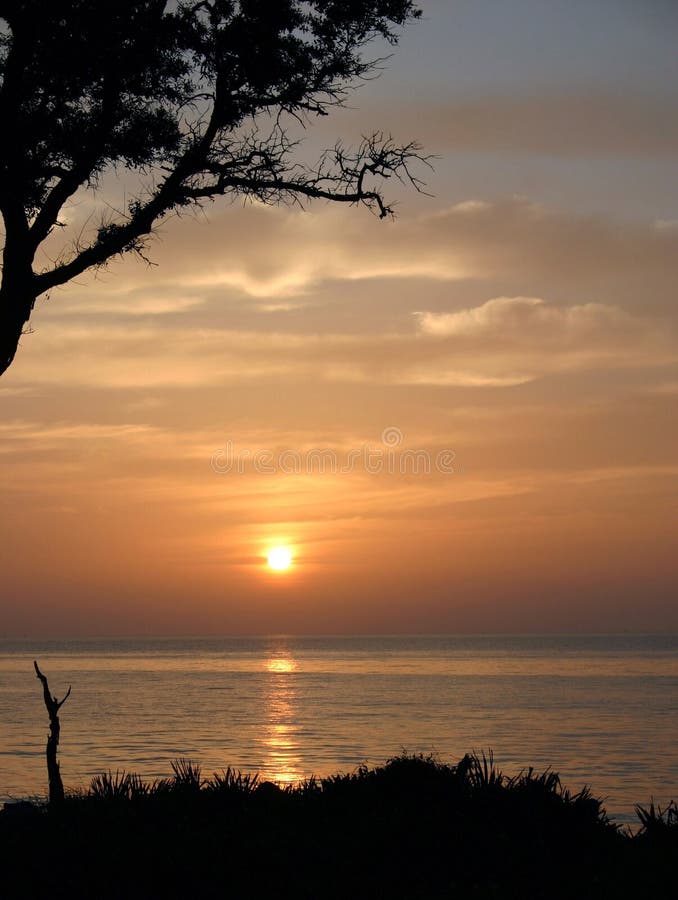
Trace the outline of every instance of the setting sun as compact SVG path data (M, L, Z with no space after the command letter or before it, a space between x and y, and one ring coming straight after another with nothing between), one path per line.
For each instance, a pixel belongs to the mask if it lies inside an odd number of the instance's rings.
M290 548L285 546L278 546L271 549L268 553L267 559L269 567L277 571L282 571L286 570L290 567L292 560L292 554Z

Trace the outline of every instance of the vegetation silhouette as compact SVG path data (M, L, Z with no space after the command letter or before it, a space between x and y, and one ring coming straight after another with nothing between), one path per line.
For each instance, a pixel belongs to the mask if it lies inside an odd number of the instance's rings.
M5 139L0 143L0 207L5 229L0 305L0 375L11 365L37 297L129 251L144 258L152 228L171 215L188 212L219 196L250 198L266 203L298 202L313 198L365 206L383 218L393 213L379 186L393 175L419 189L421 184L410 166L423 158L417 143L400 145L379 131L367 136L355 150L338 144L309 165L288 131L291 122L304 126L344 102L349 89L375 73L381 61L364 57L365 46L377 37L395 45L399 29L420 14L411 0L276 0L175 0L18 0L0 3L0 115ZM101 198L90 227L56 245L55 234L66 225L65 207L83 187L100 196L104 175L136 176L140 187L129 186L125 208L115 210Z
M61 806L23 806L0 813L0 848L4 896L11 898L37 897L102 898L211 897L256 898L395 898L429 900L440 898L632 898L673 895L678 837L678 816L673 803L666 811L639 808L640 828L635 835L610 822L602 805L586 788L574 794L563 787L556 772L527 769L511 777L499 772L490 755L472 753L453 766L429 756L403 754L380 766L281 787L231 769L204 778L199 766L182 758L174 763L172 777L148 783L135 774L119 771L97 775L87 791L68 795Z

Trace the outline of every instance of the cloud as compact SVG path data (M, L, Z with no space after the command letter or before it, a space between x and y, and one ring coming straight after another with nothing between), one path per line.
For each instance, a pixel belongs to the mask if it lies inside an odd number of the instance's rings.
M25 397L32 396L32 389L28 386L17 386L13 387L4 387L0 388L0 399L3 399L15 397Z
M204 298L197 296L188 296L180 292L177 296L173 296L172 288L168 284L162 294L147 293L137 290L125 291L121 290L76 292L70 293L66 301L56 304L55 311L57 315L80 316L130 316L134 317L171 315L192 310L204 303Z
M543 299L535 297L497 297L473 308L450 313L415 312L421 333L436 337L489 338L515 342L541 342L556 343L562 346L598 337L603 343L611 338L621 339L630 338L636 344L644 332L652 330L624 311L609 305L591 303L566 307L549 306Z
M417 385L506 386L521 384L548 374L615 368L655 367L678 359L675 339L659 324L606 304L554 305L535 297L497 297L473 307L447 313L417 312L409 332L303 334L305 333L166 328L158 336L152 328L84 327L66 329L53 324L41 330L39 347L33 342L14 378L37 382L85 383L120 388L243 384L265 380L301 381L309 378L329 382Z
M8 422L0 423L0 435L4 442L0 452L6 453L23 452L27 447L45 452L69 442L80 443L84 441L88 442L121 440L127 442L146 442L149 436L155 434L157 430L147 425L121 423L121 424L76 423L68 422L46 424L25 420L17 420Z
M363 280L417 280L457 282L471 280L507 282L516 287L533 286L531 291L514 290L510 293L541 296L557 291L580 292L586 300L638 304L675 309L675 281L678 276L678 232L673 229L656 229L652 223L619 224L601 218L555 214L520 197L491 204L476 199L428 214L382 223L350 211L320 208L311 214L258 207L241 210L219 218L210 228L181 231L181 246L159 246L159 273L169 271L186 289L233 288L258 299L305 295L324 282L354 283Z
M675 159L678 152L678 103L675 96L668 92L663 96L592 91L588 94L555 92L524 96L490 95L460 98L454 97L428 101L420 99L414 104L401 101L381 102L379 108L366 106L359 111L346 116L346 127L364 131L375 121L395 134L416 134L424 145L440 151L467 153L472 152L526 154L556 157Z
M519 197L493 203L475 198L428 214L405 217L394 222L381 222L357 211L315 206L312 213L256 205L220 212L209 223L179 220L166 225L164 241L155 241L149 253L159 267L151 269L132 259L112 265L109 283L93 280L55 292L48 304L39 300L39 308L56 315L60 306L97 309L120 315L153 314L159 321L178 311L186 318L200 315L203 300L254 299L260 304L249 308L261 322L268 315L312 304L320 286L331 284L344 285L346 299L377 282L492 282L498 289L494 295L550 296L554 293L574 295L578 302L599 302L674 311L678 260L678 229L647 223L621 223L598 217L557 214Z
M600 304L575 305L567 307L549 305L541 298L501 297L492 299L478 306L451 313L420 312L415 314L426 353L416 372L415 383L508 386L522 384L549 375L620 368L651 367L678 361L678 347L657 324L634 317L617 308Z
M675 286L678 275L678 231L553 213L520 198L497 203L471 200L434 213L387 224L339 210L319 210L315 215L258 206L226 212L208 226L181 222L158 250L160 269L150 271L127 261L116 274L113 286L91 283L55 293L49 303L42 303L4 386L13 390L29 384L94 386L130 390L246 384L270 381L406 385L512 386L553 374L666 365L676 360ZM60 303L86 306L84 298L94 292L96 304L117 312L60 316ZM140 312L166 309L167 313L146 318L130 313L136 301ZM285 296L292 285L303 294L299 302Z

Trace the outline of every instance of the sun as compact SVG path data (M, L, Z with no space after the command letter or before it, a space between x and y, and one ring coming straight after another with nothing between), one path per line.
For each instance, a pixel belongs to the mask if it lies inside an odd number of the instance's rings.
M290 568L292 561L292 553L289 547L285 546L276 546L269 551L267 557L268 564L270 568L276 571L283 571Z

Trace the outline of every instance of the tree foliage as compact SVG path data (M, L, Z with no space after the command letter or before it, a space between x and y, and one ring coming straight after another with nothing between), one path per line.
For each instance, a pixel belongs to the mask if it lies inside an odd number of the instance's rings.
M169 215L221 195L239 195L268 203L299 202L311 197L366 206L382 217L392 213L379 188L384 178L394 175L419 187L410 165L421 157L417 144L402 146L376 132L351 151L339 143L312 166L303 163L289 134L291 117L304 125L345 100L348 89L372 73L378 61L365 57L365 46L376 37L395 44L400 27L420 14L411 0L174 0L0 0L0 119L4 135L0 145L0 208L5 228L0 308L0 373L10 366L36 297L129 250L142 254L153 226ZM71 242L44 268L35 263L39 248L58 226L65 206L81 188L98 188L104 174L143 174L146 184L116 216L102 215L91 239Z

